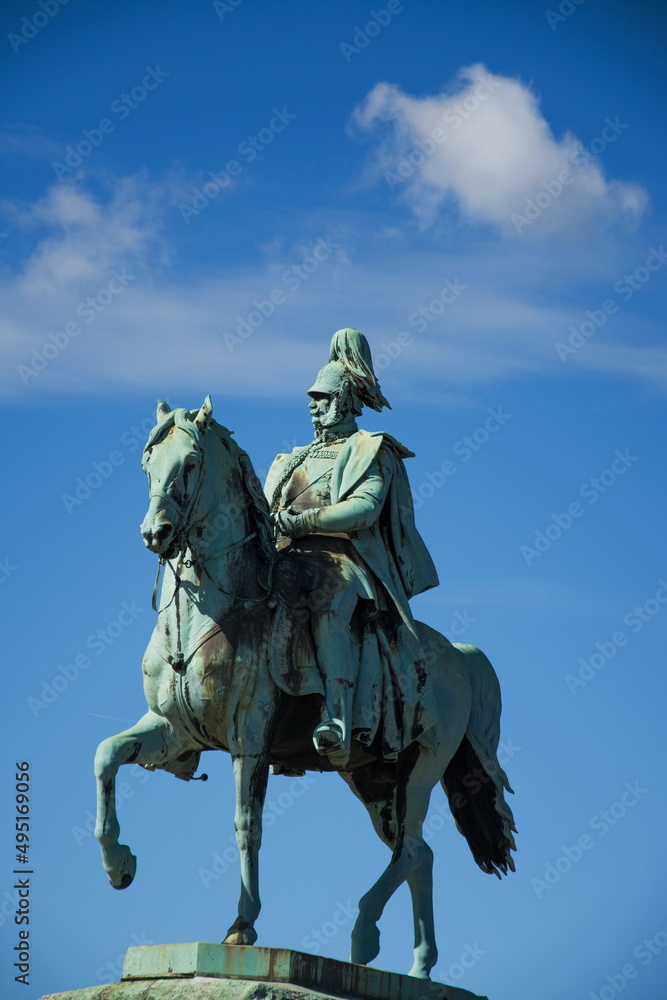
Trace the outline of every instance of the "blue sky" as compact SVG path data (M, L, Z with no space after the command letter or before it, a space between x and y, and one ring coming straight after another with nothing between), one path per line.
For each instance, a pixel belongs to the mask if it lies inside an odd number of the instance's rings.
M7 449L0 579L7 617L4 776L2 951L3 997L33 997L119 978L118 958L131 944L220 939L235 915L238 886L230 761L208 753L209 783L188 784L130 767L119 777L122 831L140 860L136 883L124 894L109 890L90 828L95 746L144 714L139 662L153 627L150 597L155 565L137 532L149 499L138 459L159 399L194 408L211 392L216 417L232 429L262 475L277 452L310 440L305 390L326 358L331 333L348 324L367 333L391 412L364 414L363 427L390 431L418 454L408 462L420 529L438 566L442 586L413 601L416 615L451 637L483 647L499 673L504 699L502 759L516 792L517 873L499 883L478 871L435 791L427 831L436 856L437 978L498 1000L562 997L655 1000L667 979L667 914L662 866L665 586L663 436L667 366L662 302L665 284L664 16L645 3L393 2L88 3L4 3L0 34L6 110L0 138L4 182L0 205L3 364L0 379ZM262 866L260 942L347 958L354 907L387 860L361 807L335 776L300 785L271 778ZM29 989L13 981L13 778L15 761L29 761L33 778L32 974ZM403 888L384 912L379 967L408 971L412 944L408 892ZM77 675L67 667L110 627L116 635ZM114 625L129 605L129 626Z

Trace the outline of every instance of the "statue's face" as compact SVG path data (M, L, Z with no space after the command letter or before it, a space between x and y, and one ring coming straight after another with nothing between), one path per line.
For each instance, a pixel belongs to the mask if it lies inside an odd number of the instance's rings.
M309 405L309 409L311 416L311 420L316 431L321 427L329 426L332 421L327 419L335 415L336 422L340 419L335 406L335 397L333 394L321 393L313 393Z

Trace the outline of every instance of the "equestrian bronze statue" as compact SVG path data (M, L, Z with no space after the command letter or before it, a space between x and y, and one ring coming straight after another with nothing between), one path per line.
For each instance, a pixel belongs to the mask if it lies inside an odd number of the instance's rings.
M137 858L119 840L114 781L120 765L131 762L193 779L203 750L226 750L232 757L236 794L235 830L240 857L241 891L237 915L224 940L227 944L254 945L260 908L258 864L268 772L292 776L314 771L337 771L367 809L376 832L392 851L387 868L361 900L352 935L351 961L368 965L379 953L378 921L389 898L405 880L411 891L415 930L413 976L427 978L437 959L432 902L432 852L421 832L434 785L442 784L457 825L482 871L497 874L513 870L514 822L504 792L512 790L497 758L501 701L497 676L485 655L473 646L450 642L436 630L413 619L409 598L439 583L434 564L415 526L412 498L403 461L414 454L389 434L358 429L357 420L365 405L379 411L388 405L375 376L368 342L360 332L347 328L333 335L329 359L309 391L313 442L274 460L263 492L250 460L226 427L213 419L210 396L199 410L174 409L161 402L142 457L151 496L141 531L147 548L160 556L154 598L157 621L142 663L148 712L131 728L102 742L95 758L98 798L96 834L111 886L124 889L134 880Z

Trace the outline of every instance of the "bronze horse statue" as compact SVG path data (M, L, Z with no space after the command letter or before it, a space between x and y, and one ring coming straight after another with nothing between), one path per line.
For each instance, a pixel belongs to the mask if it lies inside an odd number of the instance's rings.
M209 396L198 412L158 405L157 424L149 436L142 463L149 480L150 500L142 531L147 546L159 555L164 574L157 624L142 660L147 712L133 727L103 741L96 753L97 819L95 834L101 848L104 867L113 888L124 889L134 880L137 858L120 842L115 800L115 777L122 763L169 771L186 780L193 778L202 750L223 749L232 756L236 795L235 829L240 858L241 890L237 916L224 938L225 944L252 945L258 939L254 926L260 911L258 864L264 800L270 766L279 773L336 770L367 808L376 833L393 852L387 868L361 900L352 934L351 962L370 964L379 952L378 921L389 898L405 880L411 892L415 931L413 976L427 979L437 959L432 902L432 851L421 834L433 786L442 783L458 827L482 871L499 875L513 869L514 821L503 792L512 790L497 758L501 701L497 677L485 654L471 645L453 644L429 626L417 623L427 665L424 693L436 722L426 741L416 740L388 761L377 744L356 747L342 771L314 750L311 735L320 715L318 696L289 696L272 666L271 626L282 602L281 555L276 552L268 506L249 458L224 427L213 420Z

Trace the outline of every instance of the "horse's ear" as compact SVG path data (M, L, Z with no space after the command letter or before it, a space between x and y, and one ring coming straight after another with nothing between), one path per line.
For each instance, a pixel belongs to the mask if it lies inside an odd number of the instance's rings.
M169 405L165 401L159 400L157 405L156 416L156 423L159 423L167 414L171 412Z
M211 396L207 395L201 408L194 421L195 424L201 432L205 431L210 421L212 414L212 403Z

